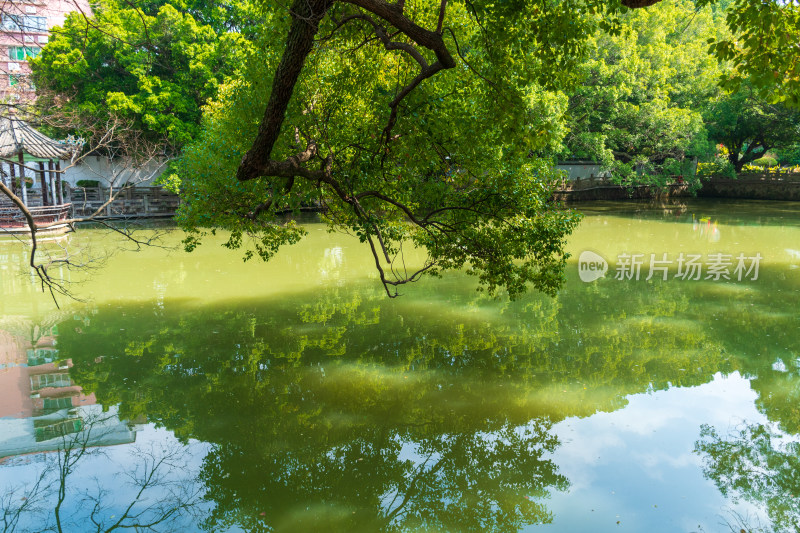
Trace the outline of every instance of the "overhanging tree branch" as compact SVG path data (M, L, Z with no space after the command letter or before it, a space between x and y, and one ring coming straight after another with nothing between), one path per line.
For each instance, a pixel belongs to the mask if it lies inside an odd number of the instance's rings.
M278 138L288 105L306 59L313 49L314 39L321 22L333 4L333 0L295 0L290 9L292 19L283 56L276 72L267 106L255 141L243 159L237 171L237 180L245 181L264 176L278 175L285 177L286 166L270 160L273 147ZM349 0L345 2L362 8L390 24L420 46L432 51L438 60L430 66L420 52L411 45L390 39L386 30L365 14L344 19L360 18L369 22L387 50L402 50L409 54L421 66L421 71L390 103L391 114L384 135L387 142L396 119L398 105L408 94L424 80L444 69L454 68L456 64L441 35L441 27L436 31L427 30L410 20L403 12L403 4L390 4L381 0ZM440 13L440 24L443 23L446 3L442 2Z

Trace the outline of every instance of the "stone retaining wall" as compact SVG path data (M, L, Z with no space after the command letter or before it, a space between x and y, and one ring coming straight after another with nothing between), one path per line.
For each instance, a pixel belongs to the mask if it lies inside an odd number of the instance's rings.
M705 181L697 193L697 197L716 198L776 200L800 201L800 175L741 175L739 179L715 178ZM665 188L644 186L626 187L611 184L603 179L592 182L585 180L581 188L574 187L558 191L554 195L554 199L565 202L664 198L692 196L686 184L674 184ZM178 196L159 187L136 187L124 190L109 206L104 207L101 217L169 217L174 216L180 203ZM107 201L109 189L98 187L94 188L72 188L65 200L73 203L75 217L89 216ZM0 206L8 199L0 196Z
M628 187L616 185L601 185L577 189L569 189L557 191L554 195L554 200L566 202L603 201L637 199L644 199L678 197L691 196L687 184L674 184L664 188L645 186Z

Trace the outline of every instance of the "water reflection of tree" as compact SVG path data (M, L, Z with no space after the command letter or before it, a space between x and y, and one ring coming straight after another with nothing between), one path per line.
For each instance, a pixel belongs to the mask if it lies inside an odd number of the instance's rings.
M74 360L73 378L106 405L119 403L123 418L145 415L185 439L196 438L216 444L201 473L217 506L207 525L211 529L238 522L250 528L372 530L507 530L549 519L541 498L569 483L546 456L559 445L550 432L551 423L567 416L583 416L624 406L628 394L669 387L705 383L727 363L721 344L695 323L676 320L691 304L682 287L654 283L648 292L627 284L601 284L575 298L566 292L556 300L534 297L515 303L498 303L460 292L432 293L420 300L386 302L378 293L337 288L278 302L236 302L229 307L193 307L173 302L163 308L148 305L99 308L94 315L61 325L60 349Z
M515 430L507 425L489 433L463 427L460 434L444 434L433 428L411 431L384 426L353 431L348 440L326 441L325 430L288 436L284 442L276 444L268 438L262 447L244 444L247 438L219 445L205 460L202 476L217 505L206 525L212 530L235 523L255 531L273 528L284 531L408 531L413 530L448 531L514 531L523 525L550 521L550 514L540 500L550 489L566 489L567 480L558 474L555 465L542 457L558 444L549 433L549 422L537 422L523 430Z
M705 462L704 474L715 483L723 495L765 506L771 523L761 530L776 533L800 531L800 442L763 424L749 424L726 435L720 435L713 427L703 426L701 433L701 438L696 444L696 452L702 454Z
M478 377L467 375L471 364L451 363L457 352L476 363L464 325L438 332L433 346L419 339L418 324L406 324L405 336L378 341L356 327L379 325L375 313L339 300L333 312L303 306L297 311L306 321L275 309L236 311L205 310L147 322L151 335L134 333L126 344L118 345L118 323L103 312L92 318L92 355L87 354L80 333L62 335L62 350L83 354L75 379L96 391L104 403L120 401L123 417L145 414L181 434L217 444L204 463L202 477L217 506L207 525L212 531L235 522L255 531L270 527L285 529L405 530L423 527L469 531L506 530L549 520L549 513L539 501L551 488L564 489L567 482L545 455L558 445L545 418L528 423L534 412L510 417L502 407L514 397L495 385L497 394L485 399ZM153 311L143 308L141 314L127 308L129 330ZM397 353L414 352L390 368L387 344ZM464 379L454 382L451 375L437 370L448 364ZM359 352L358 358L331 357L330 352L341 353ZM321 324L308 321L310 317L325 316ZM89 331L85 323L75 323L79 331ZM109 353L113 354L96 363L95 356ZM108 335L94 336L108 325ZM485 373L487 361L475 369Z

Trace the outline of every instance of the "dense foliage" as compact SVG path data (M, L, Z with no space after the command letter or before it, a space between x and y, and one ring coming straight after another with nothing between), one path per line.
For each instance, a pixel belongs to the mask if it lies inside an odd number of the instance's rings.
M648 9L631 12L623 18L620 35L596 34L592 40L594 47L589 59L581 65L583 82L570 95L568 118L570 127L561 156L569 158L590 159L601 162L616 180L633 184L651 183L660 184L673 177L690 178L694 173L694 163L699 160L716 175L727 175L726 166L736 172L774 149L792 146L799 134L800 112L776 100L746 78L730 83L734 70L731 61L718 62L716 58L706 53L707 41L725 42L732 36L723 6L715 4L701 8L691 1L660 2ZM726 163L713 164L716 143L724 145ZM735 91L729 92L718 85L721 76L727 80L723 85Z
M457 66L419 83L395 109L387 104L419 74L416 60L371 42L368 23L338 27L337 20L358 16L350 8L334 6L331 17L320 22L318 44L308 56L286 112L286 122L272 152L276 161L285 160L289 168L272 176L237 181L236 174L259 129L270 85L274 83L289 19L281 8L264 13L269 27L240 77L223 86L220 96L206 111L203 136L185 151L179 170L173 177L184 198L181 220L186 228L222 227L233 232L228 246L238 247L246 235L253 238L256 253L266 260L282 245L297 241L302 230L275 220L278 214L308 206L325 206L331 227L356 233L374 252L380 276L392 296L399 284L466 265L490 291L504 287L513 297L529 286L551 293L560 285L565 257L563 242L578 218L548 201L558 179L550 161L529 157L532 150L552 151L562 135L560 117L563 98L546 90L544 85L570 78L570 51L581 54L580 41L557 34L551 23L566 31L590 31L599 24L596 14L577 19L567 12L550 16L538 15L536 3L523 12L497 13L485 6L485 13L473 14L467 4L449 4L443 40L463 54ZM527 53L528 46L545 38L565 50L558 62L548 62ZM426 263L406 270L402 250L410 246L429 250ZM420 5L414 15L420 24L436 20L438 6ZM509 16L503 30L487 44L488 26L499 25Z
M729 62L731 66L722 76L723 86L734 91L747 81L758 90L760 96L773 103L783 103L793 107L800 107L800 56L797 52L797 44L800 40L800 3L793 0L767 0L755 2L750 0L732 0L718 3L726 6L726 23L732 34L725 38L710 39L710 50L722 61ZM715 4L717 0L698 0L698 5Z

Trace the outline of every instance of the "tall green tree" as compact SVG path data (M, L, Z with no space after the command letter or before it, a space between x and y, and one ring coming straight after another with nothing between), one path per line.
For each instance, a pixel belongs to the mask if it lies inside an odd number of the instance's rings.
M200 23L181 4L136 2L119 2L108 0L97 4L92 15L80 12L69 13L62 28L54 28L49 43L31 64L39 96L37 104L45 114L55 109L65 114L75 113L100 120L112 115L126 120L150 139L166 140L176 151L199 134L202 106L216 94L219 84L234 71L245 40L236 33L220 32L210 25Z
M743 166L762 157L770 150L792 148L800 137L800 110L778 103L770 103L748 84L743 84L737 92L722 95L713 101L706 110L705 116L710 138L728 148L728 157L736 172L741 172Z
M592 49L590 57L579 67L583 82L570 92L568 116L569 132L564 141L563 157L592 159L600 162L618 178L641 183L650 180L661 182L668 176L691 173L691 158L705 156L709 149L701 112L708 99L716 93L720 69L716 60L705 52L707 38L725 33L724 20L710 8L698 10L692 1L661 2L648 9L631 12L624 16L620 35L598 33L591 39Z
M517 2L506 5L478 2L391 4L372 2L297 2L289 8L266 6L264 17L269 31L241 78L230 83L208 110L203 137L185 151L175 182L185 200L180 218L185 228L201 233L204 226L220 227L233 232L228 245L237 249L248 236L263 259L302 236L302 230L275 217L310 204L325 207L331 228L353 232L372 250L379 275L390 296L397 295L397 288L422 276L467 267L491 293L502 287L513 297L530 287L552 293L561 285L565 260L564 242L578 218L549 201L558 180L550 161L528 157L532 151L551 151L561 139L564 98L547 90L569 84L574 77L572 67L585 51L585 36L602 27L614 30L620 4L607 9L604 2L581 0L552 5L548 2ZM429 251L426 262L412 266L404 262L403 250L411 246Z
M291 3L254 2L236 6L226 1L209 4L191 1L124 3L100 3L94 19L73 15L35 64L37 82L52 95L51 102L91 113L115 113L131 117L146 134L166 136L176 147L189 145L169 182L185 197L180 222L195 234L186 242L189 249L198 244L206 227L230 230L229 248L239 248L247 237L254 246L244 254L268 259L284 245L301 239L303 231L279 215L313 205L326 208L331 228L355 233L372 250L378 274L389 295L396 296L399 285L465 266L490 293L503 288L513 297L530 287L552 294L563 280L565 238L577 224L577 217L549 201L557 182L551 161L529 157L553 152L565 134L563 116L568 102L558 90L568 90L578 78L576 68L591 49L589 37L601 30L617 36L627 10L659 4L659 0L472 1L295 0ZM650 135L650 140L615 138L619 153L636 144L650 161L679 160L702 145L697 116L671 100L680 90L657 94L652 104L634 101L619 113L619 126ZM735 34L779 45L786 35L776 35L739 1L733 1L727 24ZM411 247L427 249L428 258L421 266L404 263L403 250ZM781 20L791 21L794 3L776 2ZM651 57L684 69L662 50ZM739 50L752 60L755 46ZM775 64L787 64L787 56L776 54ZM198 125L202 105L208 101L202 125ZM792 80L774 79L794 91ZM656 93L657 79L643 88ZM696 17L683 14L688 28ZM673 139L662 143L658 131ZM696 43L705 37L689 33Z
M548 202L556 183L549 162L529 158L530 153L548 153L563 135L564 100L548 90L568 88L575 80L575 69L590 48L587 38L600 29L618 35L621 17L628 9L651 6L660 0L582 0L521 2L457 1L388 3L383 0L297 0L288 7L265 5L265 25L271 28L254 63L209 109L204 136L185 153L183 168L172 179L184 198L181 220L185 228L199 232L186 243L189 249L197 245L204 227L220 227L233 232L228 247L239 248L247 235L263 260L302 237L302 230L275 217L309 204L326 207L331 228L356 233L372 251L379 276L390 297L397 294L397 287L426 275L466 267L490 292L503 287L513 297L529 287L552 293L562 282L565 257L563 243L577 219ZM641 149L656 161L676 160L702 145L700 115L665 105L669 92L659 102L620 119L630 131L650 131L652 141ZM428 260L418 268L406 268L402 252L408 245L428 250ZM734 30L769 35L747 17L744 25L732 25ZM659 136L665 129L675 142L661 144ZM686 14L682 20L690 26L695 15ZM705 48L700 35L691 36Z

